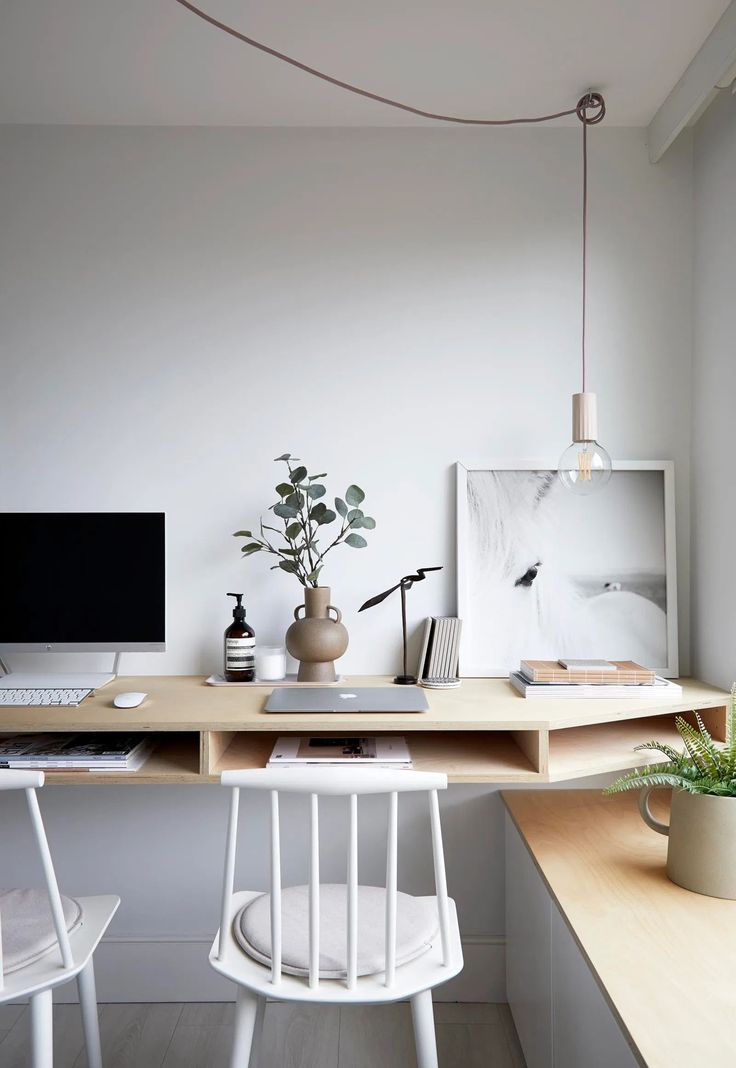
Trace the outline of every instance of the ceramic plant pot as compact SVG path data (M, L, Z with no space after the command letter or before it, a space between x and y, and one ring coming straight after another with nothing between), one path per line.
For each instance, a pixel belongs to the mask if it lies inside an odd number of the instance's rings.
M290 654L301 662L297 677L300 682L322 682L327 683L336 681L334 661L343 655L347 648L349 640L348 633L341 621L341 611L330 604L331 591L329 587L304 587L304 604L297 607L294 612L295 620L288 629L286 636L286 645Z
M657 820L649 809L648 800L652 787L641 791L639 802L640 813L647 825L657 832L668 836L667 876L674 882L687 889L706 896L736 900L736 798L704 794L690 794L679 789L673 792L669 826Z

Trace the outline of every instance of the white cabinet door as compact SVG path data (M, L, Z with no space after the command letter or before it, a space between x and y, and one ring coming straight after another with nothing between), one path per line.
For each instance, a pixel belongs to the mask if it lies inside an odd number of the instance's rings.
M553 904L551 924L553 1064L557 1068L640 1068L640 1063L634 1056L614 1016L585 960L557 908Z
M551 981L551 900L524 843L507 814L506 819L506 954L507 996L528 1068L553 1068L552 1054Z

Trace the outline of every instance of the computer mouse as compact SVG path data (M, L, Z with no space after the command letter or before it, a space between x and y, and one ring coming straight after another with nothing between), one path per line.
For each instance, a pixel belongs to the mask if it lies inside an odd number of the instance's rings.
M115 696L113 702L114 706L120 708L133 708L137 707L145 700L148 695L142 692L123 692Z

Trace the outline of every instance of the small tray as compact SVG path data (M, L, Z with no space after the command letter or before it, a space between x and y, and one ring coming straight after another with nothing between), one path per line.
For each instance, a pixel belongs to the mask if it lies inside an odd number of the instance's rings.
M257 680L250 682L227 682L223 675L218 673L211 675L205 680L207 685L216 686L241 687L303 687L332 686L342 684L344 680L343 676L338 676L334 683L316 682L298 682L296 674L291 673L281 680Z

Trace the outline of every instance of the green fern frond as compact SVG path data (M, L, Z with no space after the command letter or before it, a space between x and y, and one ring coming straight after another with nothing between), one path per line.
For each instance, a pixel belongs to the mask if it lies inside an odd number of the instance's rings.
M703 774L716 773L720 770L720 754L709 736L705 738L681 716L677 716L675 720L676 727L684 743L691 760L699 767Z
M668 787L686 790L690 785L688 781L676 773L660 771L651 772L651 768L645 768L634 772L620 778L603 790L604 794L610 795L622 792L651 787Z
M653 740L648 742L642 743L634 747L634 751L651 750L660 752L670 760L674 764L679 764L682 759L682 754L666 743L660 743Z

